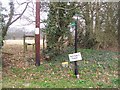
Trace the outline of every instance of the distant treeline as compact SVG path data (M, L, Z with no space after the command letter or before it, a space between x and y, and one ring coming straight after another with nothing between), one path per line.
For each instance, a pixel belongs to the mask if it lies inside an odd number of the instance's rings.
M31 31L19 29L13 28L15 29L12 28L10 29L9 29L5 38L6 40L10 39L14 40L19 39L23 39L24 34L27 35L34 35L34 31ZM41 33L41 37L42 39L42 35Z

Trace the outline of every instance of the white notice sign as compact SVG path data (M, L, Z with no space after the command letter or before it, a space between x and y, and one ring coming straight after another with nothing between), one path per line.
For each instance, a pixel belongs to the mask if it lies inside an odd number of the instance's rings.
M35 34L39 34L39 28L35 28Z
M69 58L70 62L81 60L82 60L82 57L80 52L77 53L69 54Z

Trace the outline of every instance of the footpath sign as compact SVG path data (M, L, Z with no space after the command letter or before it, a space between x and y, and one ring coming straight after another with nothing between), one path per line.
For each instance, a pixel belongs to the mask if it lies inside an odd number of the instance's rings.
M77 53L69 54L69 58L70 62L82 60L82 57L80 52Z

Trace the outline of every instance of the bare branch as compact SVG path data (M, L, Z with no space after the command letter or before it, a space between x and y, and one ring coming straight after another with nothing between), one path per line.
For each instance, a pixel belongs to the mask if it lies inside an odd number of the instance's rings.
M24 13L26 10L29 3L29 1L26 5L25 9L23 11L20 15L21 16L19 16L9 24L9 26L19 19Z
M9 27L14 14L14 5L12 0L11 0L9 4L10 6L10 10L9 19L7 23L6 28L8 28Z
M54 3L53 6L53 7L57 9L60 9L68 11L73 10L79 7L78 5L74 7L69 9L67 8L59 7L55 7Z
M81 8L86 5L88 4L86 3L85 3L82 5L81 6L79 2L78 5L74 7L69 9L67 8L59 7L55 7L54 3L53 6L53 7L57 9L60 9L68 11L73 10L79 7L81 7Z

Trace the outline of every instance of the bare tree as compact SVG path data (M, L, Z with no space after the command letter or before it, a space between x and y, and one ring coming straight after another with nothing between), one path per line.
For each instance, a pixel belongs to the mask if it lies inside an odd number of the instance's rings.
M10 8L8 16L7 15L8 19L7 22L3 25L2 30L2 38L4 39L7 33L8 29L10 26L11 25L16 22L19 18L21 18L24 13L26 10L30 2L25 2L21 4L26 4L23 10L20 14L19 13L15 19L14 20L14 16L16 16L14 12L15 12L14 4L13 0L10 0L9 5ZM3 14L3 18L4 20L4 16Z

